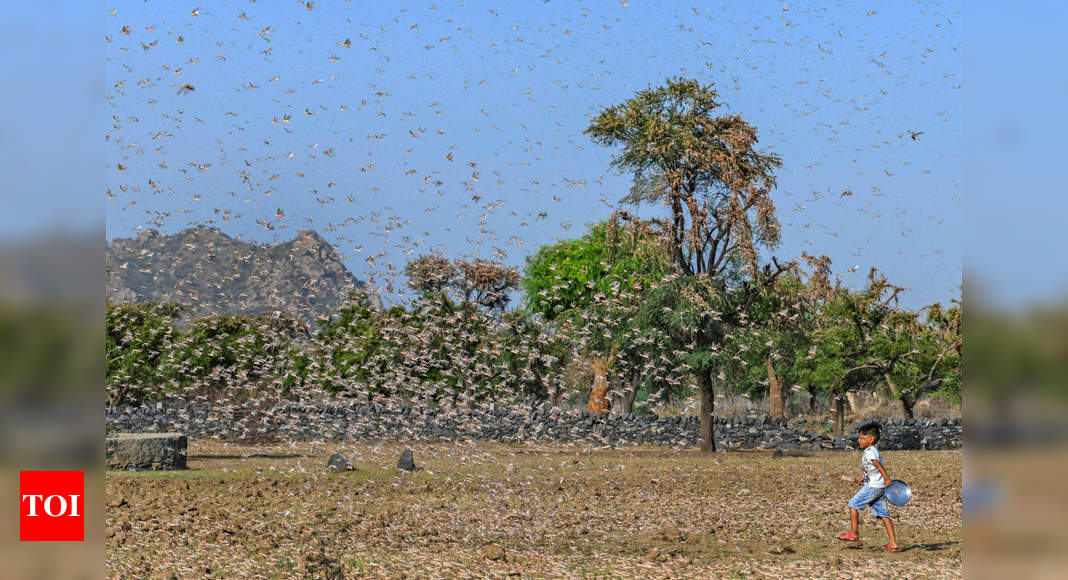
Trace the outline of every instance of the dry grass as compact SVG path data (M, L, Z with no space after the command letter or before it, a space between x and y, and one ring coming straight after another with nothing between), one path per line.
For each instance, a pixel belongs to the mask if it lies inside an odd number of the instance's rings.
M859 455L834 451L801 458L773 458L770 453L743 452L702 455L695 451L650 447L598 450L572 446L441 443L410 443L421 471L399 477L393 469L402 444L309 444L252 447L197 440L190 443L190 470L181 472L109 472L107 479L107 566L111 577L485 577L489 576L574 577L601 575L624 577L825 577L876 576L934 578L961 576L960 452L883 452L890 473L912 484L916 497L907 507L894 509L902 552L884 553L885 533L870 515L863 514L861 543L842 543L834 537L848 525L845 506L855 487L823 476L827 472L856 472ZM336 450L345 453L358 469L338 474L324 472L327 457Z

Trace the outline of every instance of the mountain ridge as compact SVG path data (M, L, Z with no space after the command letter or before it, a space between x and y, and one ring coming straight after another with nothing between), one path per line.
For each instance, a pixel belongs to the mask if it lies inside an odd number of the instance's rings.
M292 240L273 245L258 245L233 238L215 227L195 226L170 235L149 229L141 232L134 238L116 238L106 244L106 290L109 302L176 302L186 307L186 315L192 318L221 313L252 314L277 311L289 314L315 328L319 319L331 317L345 301L352 290L368 290L376 307L381 308L381 303L365 282L359 280L345 267L335 249L314 230L300 230Z

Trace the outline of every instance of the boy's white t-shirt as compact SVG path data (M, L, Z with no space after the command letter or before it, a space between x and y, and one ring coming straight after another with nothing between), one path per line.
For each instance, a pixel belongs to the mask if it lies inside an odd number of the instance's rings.
M886 488L886 483L879 470L873 463L873 459L882 463L881 456L875 445L867 447L863 452L862 457L863 485L874 488Z

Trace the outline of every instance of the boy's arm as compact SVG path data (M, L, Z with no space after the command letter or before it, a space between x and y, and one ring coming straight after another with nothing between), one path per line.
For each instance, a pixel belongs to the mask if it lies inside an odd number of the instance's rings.
M880 461L873 459L871 464L875 465L883 477L884 483L888 485L891 481L884 468Z

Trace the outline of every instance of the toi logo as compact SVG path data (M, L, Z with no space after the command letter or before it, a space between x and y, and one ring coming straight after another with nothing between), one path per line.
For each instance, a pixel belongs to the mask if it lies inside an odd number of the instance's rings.
M84 541L84 471L20 471L20 541Z

